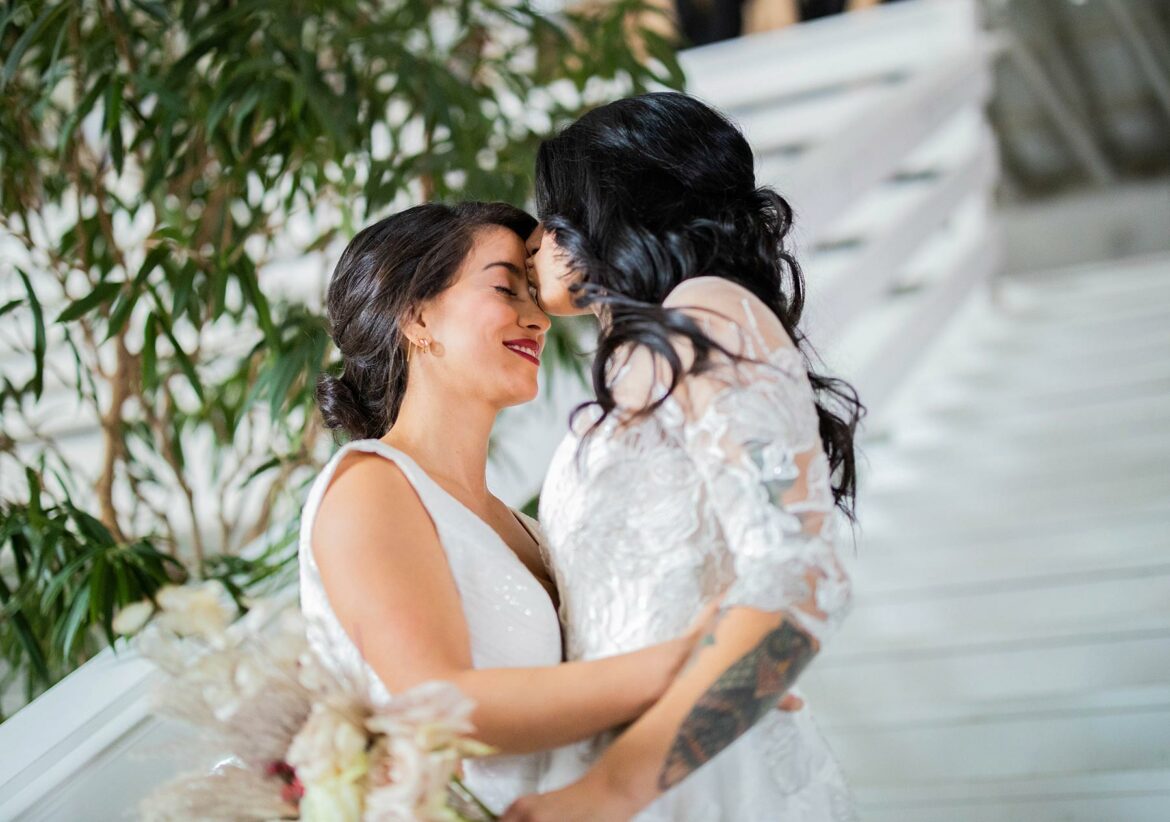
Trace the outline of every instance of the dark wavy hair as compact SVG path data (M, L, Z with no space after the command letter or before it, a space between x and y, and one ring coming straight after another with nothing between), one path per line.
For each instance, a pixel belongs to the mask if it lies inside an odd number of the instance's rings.
M847 382L813 372L810 348L798 326L804 304L804 283L799 265L785 243L794 218L789 203L771 188L756 186L752 150L738 128L720 113L688 95L665 91L623 99L592 110L539 147L536 164L536 202L540 218L568 255L568 263L582 277L569 288L578 307L599 306L604 317L591 375L597 399L576 410L595 404L603 411L590 434L616 407L609 375L614 357L627 345L643 346L670 366L672 392L684 377L710 369L712 352L736 356L708 337L687 313L662 306L664 299L681 281L712 274L745 286L771 309L803 354L816 401L821 439L833 471L833 491L836 504L852 520L856 492L855 431L865 409ZM696 357L685 373L675 344L689 340ZM665 396L639 411L650 414Z
M499 226L515 232L524 242L536 226L536 220L526 212L504 203L465 202L453 205L430 203L413 207L383 219L359 232L345 249L334 270L327 292L326 311L330 335L342 357L341 375L321 374L317 384L317 400L325 426L355 439L383 437L396 420L407 385L407 348L400 327L414 308L448 289L480 230Z

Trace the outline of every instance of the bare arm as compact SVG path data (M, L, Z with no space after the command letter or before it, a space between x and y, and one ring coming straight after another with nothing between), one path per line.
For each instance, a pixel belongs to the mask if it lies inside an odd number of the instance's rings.
M684 657L670 648L659 645L644 650L593 661L573 662L541 668L468 669L449 677L479 705L474 715L478 738L506 752L520 753L548 749L591 737L605 730L634 720L658 698L668 678L648 671L653 668L668 669Z
M605 753L586 778L629 816L706 764L764 716L787 689L791 687L819 649L819 641L787 615L736 607L727 612L715 633L715 641L698 652L694 663L673 683L661 700L638 719Z
M451 680L478 704L473 717L479 739L509 754L547 749L583 739L636 718L663 693L693 645L693 635L640 651L600 660L531 668L474 669L471 663L470 642L460 598L432 521L408 480L396 465L378 456L356 455L344 458L323 500L312 530L312 547L331 605L351 639L391 692L398 692L428 680Z

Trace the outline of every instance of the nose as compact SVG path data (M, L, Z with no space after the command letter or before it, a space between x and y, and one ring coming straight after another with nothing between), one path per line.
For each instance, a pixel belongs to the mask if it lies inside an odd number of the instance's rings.
M551 327L551 319L534 301L530 301L521 320L522 324L527 328L538 331L543 334L547 332Z

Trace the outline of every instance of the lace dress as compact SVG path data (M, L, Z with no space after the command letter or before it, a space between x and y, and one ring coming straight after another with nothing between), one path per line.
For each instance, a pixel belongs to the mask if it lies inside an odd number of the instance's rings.
M299 544L300 598L310 646L321 659L341 675L369 681L371 699L377 704L391 698L386 688L347 635L329 604L310 545L313 522L326 488L343 456L353 450L377 454L398 464L432 517L458 589L469 630L472 661L475 668L526 667L557 665L562 659L562 640L557 615L547 592L493 529L431 479L410 457L376 439L348 442L327 463L311 487L303 510ZM465 781L490 808L499 813L518 797L536 790L545 754L494 757L465 763ZM536 541L546 550L535 521L515 511Z
M775 316L752 294L727 280L705 276L680 286L675 293L715 340L756 361L733 365L723 356L712 371L689 377L650 418L623 422L616 411L578 449L583 433L598 416L583 412L554 455L542 492L540 512L560 597L568 660L588 660L633 650L679 635L709 599L726 590L725 605L788 611L823 642L845 615L851 586L835 552L836 524L827 459L820 444L817 418L804 363ZM732 744L645 809L636 819L678 822L824 822L856 819L841 770L806 707L795 713L773 710ZM615 737L613 733L552 752L542 791L555 789L577 779ZM616 374L615 395L620 407L642 406L646 397L666 393L648 354L631 357ZM819 582L810 590L807 574Z

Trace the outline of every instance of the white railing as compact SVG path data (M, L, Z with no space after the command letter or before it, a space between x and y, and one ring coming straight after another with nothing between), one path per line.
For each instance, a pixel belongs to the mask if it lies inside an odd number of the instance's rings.
M990 215L997 154L982 112L989 85L988 57L972 0L917 0L695 50L682 57L694 93L726 111L743 126L757 152L759 181L775 186L797 209L799 243L809 288L808 334L834 369L853 381L877 417L891 391L968 292L997 268L998 252ZM147 715L146 696L152 678L149 666L132 654L105 651L0 727L0 819L120 819L172 766L137 755L173 732ZM567 378L549 401L517 411L525 424L501 426L501 449L517 469L497 469L493 487L512 502L536 488L563 426L565 411L585 394Z
M853 381L877 417L893 388L969 288L997 268L999 253L991 213L998 154L983 109L990 91L989 44L978 26L975 3L956 0L902 3L690 52L685 59L691 92L716 104L741 124L757 152L758 181L774 186L793 203L809 295L806 331L835 370Z

